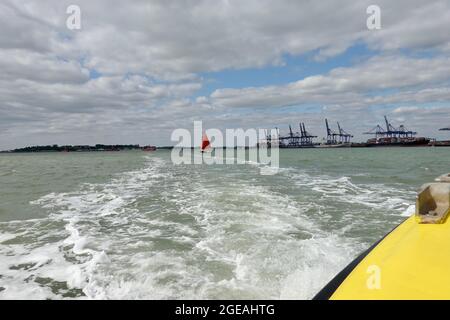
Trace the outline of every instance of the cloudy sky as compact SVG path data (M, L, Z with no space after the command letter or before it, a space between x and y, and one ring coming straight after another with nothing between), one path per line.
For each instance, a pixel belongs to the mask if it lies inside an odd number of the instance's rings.
M402 123L426 136L450 139L449 132L438 131L439 127L450 126L450 1L405 0L347 1L253 0L155 1L77 0L0 0L0 149L46 144L132 143L166 145L171 144L170 135L175 128L192 128L194 120L203 120L204 128L268 128L276 126L285 132L289 123L295 126L302 120L310 131L320 136L325 134L323 118L338 122L358 140L367 139L362 133L382 122L384 113L389 116L395 126ZM371 3L381 7L381 30L368 30L366 9ZM77 4L81 10L81 30L71 30L66 27L67 6Z

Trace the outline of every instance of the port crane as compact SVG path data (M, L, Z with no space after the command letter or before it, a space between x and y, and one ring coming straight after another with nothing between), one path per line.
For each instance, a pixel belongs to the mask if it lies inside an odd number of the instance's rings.
M278 128L275 128L276 134L275 132L275 136L272 136L272 135L271 131L267 130L264 130L265 136L265 143L268 148L271 148L273 143L272 144L272 140L277 140L279 135L279 131Z
M303 122L299 124L301 132L301 141L300 141L302 145L312 145L313 143L313 138L317 138L317 136L311 134L306 130L305 125Z
M265 141L264 139L262 143L258 142L257 145L259 148L261 145L265 145L268 148L272 147L271 146L271 134L268 133L268 130L264 129Z
M350 143L351 138L353 138L353 135L352 135L344 130L345 129L342 129L338 121L337 123L338 129L339 131L340 143Z
M363 133L364 134L374 134L375 136L375 138L384 137L386 134L386 132L379 124L372 129L368 131Z
M329 120L325 119L326 128L327 132L327 144L337 144L337 140L336 138L339 134L335 132L332 130L331 129L328 123L328 121Z
M386 128L386 129L382 128L379 124L372 129L366 132L363 133L366 134L370 134L375 135L375 138L412 138L418 133L407 129L403 124L401 125L397 128L392 125L389 121L386 115L384 117Z
M354 136L342 129L339 123L340 122L337 122L338 132L333 131L330 127L327 119L325 119L326 128L327 132L327 144L331 144L331 145L335 144L350 143L350 139Z
M280 148L297 148L311 146L313 145L313 139L318 137L306 131L305 125L302 121L299 125L300 132L294 132L290 124L289 127L289 134L284 136L278 136L279 144Z

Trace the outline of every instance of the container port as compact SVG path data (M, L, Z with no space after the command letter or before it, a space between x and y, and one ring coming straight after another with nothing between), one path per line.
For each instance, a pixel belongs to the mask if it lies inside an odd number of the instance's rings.
M291 125L289 125L289 134L284 136L278 135L278 146L281 148L309 148L313 147L318 144L313 141L317 136L312 134L307 131L304 123L299 123L300 132L293 132ZM278 134L278 128L277 131ZM271 141L272 143L272 138Z
M351 145L351 138L353 138L353 135L347 132L343 129L341 127L338 121L337 124L338 131L336 131L332 130L328 122L328 119L325 119L326 133L327 133L326 142L321 144L320 143L320 147L350 147Z
M398 127L394 127L388 120L387 116L384 116L385 123L386 129L378 125L368 132L364 132L364 134L373 135L376 137L367 140L367 147L386 146L415 146L428 145L431 140L430 138L422 137L416 137L417 133L413 131L409 130L402 124Z
M325 122L326 135L321 143L314 140L319 137L307 131L304 123L300 121L299 126L300 131L294 132L291 125L288 126L289 132L284 135L280 135L278 127L276 130L276 135L272 136L266 132L265 140L260 141L257 145L278 146L281 148L321 148L358 147L407 147L430 146L450 146L450 140L438 141L432 138L417 136L417 132L408 129L405 125L401 124L397 127L392 124L385 115L384 118L384 127L378 124L370 130L362 133L366 135L373 135L374 137L369 139L365 142L355 142L351 141L354 136L346 130L337 122L337 130L334 130L330 125L327 118ZM442 131L450 131L450 127L439 129Z
M299 122L298 127L298 131L294 131L290 123L288 126L288 133L280 136L280 130L276 126L275 130L265 130L265 137L258 142L256 147L302 148L350 148L373 147L417 147L421 146L442 147L450 147L450 140L438 140L434 138L423 137L417 136L417 132L408 129L402 124L397 127L391 124L387 117L388 116L384 116L385 128L378 124L370 130L362 133L366 135L373 135L374 137L369 139L365 142L355 142L351 140L354 138L353 134L345 130L337 120L336 125L337 130L333 129L326 117L325 122L325 135L321 142L317 141L318 136L307 130L304 122ZM129 150L156 151L158 149L172 149L174 146L160 146L158 147L151 145L140 146L139 144L119 145L113 145L97 144L92 146L88 145L66 145L60 146L56 145L32 146L10 150L0 151L0 153L60 152L126 151ZM438 130L441 131L450 131L450 127L445 127ZM250 148L254 146L245 146L245 148Z

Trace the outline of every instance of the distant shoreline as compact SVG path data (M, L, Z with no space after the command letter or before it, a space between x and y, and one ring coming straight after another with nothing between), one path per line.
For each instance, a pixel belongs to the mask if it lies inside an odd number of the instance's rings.
M157 147L148 145L144 146L141 146L137 144L133 145L113 145L97 144L92 146L90 145L68 145L60 146L55 144L55 145L36 146L32 146L21 148L16 148L16 149L0 151L0 153L26 153L49 152L104 152L127 151L134 150L147 151L151 151L156 150ZM164 149L170 147L159 147L159 149Z
M44 146L34 146L0 151L1 154L22 153L53 153L76 152L107 152L130 151L149 151L160 150L185 149L199 149L199 147L159 146L158 147L152 146L128 145L106 145L98 144L94 146L85 145L65 146L52 145ZM450 147L450 141L437 141L433 144L425 145L404 146L398 145L367 145L363 143L355 143L348 145L320 145L300 147L282 147L279 149L320 149L365 148L406 148L429 147ZM243 148L247 149L260 148L257 146L250 147L246 146L237 146L233 147L216 147L212 149L234 149Z

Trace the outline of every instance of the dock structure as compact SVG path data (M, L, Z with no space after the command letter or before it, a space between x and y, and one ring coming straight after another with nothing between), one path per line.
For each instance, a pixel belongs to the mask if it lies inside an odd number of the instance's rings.
M403 124L401 125L397 128L392 125L387 118L387 116L384 116L385 123L386 127L386 129L383 128L379 125L378 125L372 129L366 132L364 132L364 134L375 135L376 140L377 139L382 138L396 138L403 139L412 138L418 133L407 129Z
M391 124L386 116L384 116L385 127L378 125L363 134L369 134L375 136L362 143L355 143L351 141L354 136L342 128L339 122L336 122L337 126L337 130L332 129L327 119L325 119L326 131L327 134L322 143L313 142L317 136L310 133L306 130L305 123L299 122L299 131L295 131L291 125L288 126L289 130L286 135L280 135L278 128L276 128L276 136L273 132L270 134L265 130L265 141L263 140L258 145L270 147L289 148L300 148L317 147L324 148L347 147L364 147L387 146L450 146L450 141L437 141L427 137L417 137L417 132L408 129L402 124L396 127ZM438 129L450 131L450 127Z
M302 145L313 145L313 139L318 137L316 136L311 134L306 130L305 125L303 122L299 124L301 132L301 141L300 141Z
M327 119L325 119L326 128L327 134L326 143L329 144L337 144L337 140L336 138L338 135L338 133L334 132L330 127Z
M368 134L376 136L366 141L367 146L371 147L372 146L421 146L428 145L432 139L425 137L416 137L417 132L409 130L403 125L401 125L398 127L394 127L389 121L385 115L384 117L386 128L382 128L379 124L371 130L363 133Z
M278 135L278 144L280 148L295 148L310 147L314 146L313 139L318 137L306 131L305 125L302 121L299 125L300 132L294 132L289 124L289 134L282 136Z
M263 139L262 143L258 142L258 146L262 145L268 148L271 148L272 144L272 137L271 132L270 134L268 130L264 130L265 136L265 142Z
M438 147L450 147L450 140L446 140L436 141L436 139L433 139L430 143L431 146ZM439 128L440 131L450 131L450 127Z
M338 132L332 130L330 127L327 119L325 119L326 129L327 133L326 144L331 145L341 144L346 143L350 143L351 139L354 136L342 129L339 123L340 122L337 122Z
M340 143L349 143L351 142L351 138L353 138L353 135L347 132L343 129L341 127L338 121L337 124L339 132Z

